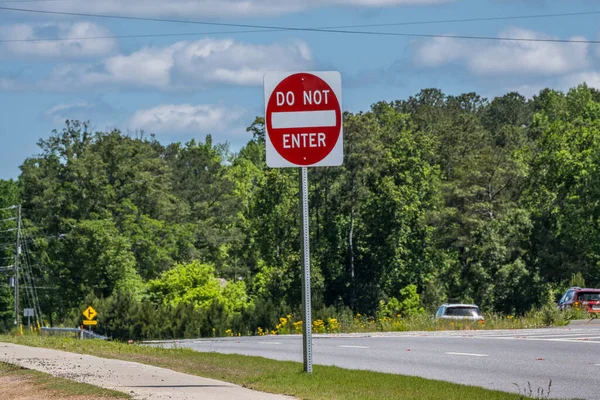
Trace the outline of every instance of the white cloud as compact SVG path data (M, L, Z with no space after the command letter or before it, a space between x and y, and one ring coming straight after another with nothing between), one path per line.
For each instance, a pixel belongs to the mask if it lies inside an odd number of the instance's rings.
M554 43L550 42L498 41L487 43L448 38L434 38L417 43L413 56L413 60L417 65L425 67L437 67L449 64L462 64L470 71L479 75L513 75L518 74L553 75L567 73L584 69L590 64L589 55L589 46L583 43L573 44ZM511 28L500 33L499 37L509 37L533 39L549 39L553 37L541 33L519 28ZM583 39L580 37L574 37L570 39Z
M89 57L104 56L117 49L117 39L79 40L34 41L41 39L72 38L110 36L111 32L97 24L86 22L76 23L17 24L0 27L0 39L14 41L3 43L0 47L3 53L21 57Z
M45 83L45 87L58 88L66 86L125 85L165 89L188 89L217 84L248 85L261 85L265 71L309 69L313 63L310 49L304 41L297 41L284 44L275 44L261 45L237 42L231 39L205 39L190 42L184 41L163 48L147 47L130 54L113 56L96 65L63 65L55 68L49 80Z
M116 109L101 98L97 98L93 100L82 100L65 103L60 103L53 106L44 112L41 117L57 125L62 125L65 120L69 119L85 121L95 121L107 117L112 120L122 117L121 111Z
M168 1L160 0L104 0L92 2L53 2L51 7L40 3L36 8L43 10L90 13L103 13L125 15L138 15L150 17L170 16L204 18L227 17L261 17L287 14L312 9L333 6L366 7L390 7L412 5L429 5L447 3L455 0L282 0L172 0Z
M76 108L89 108L90 106L88 102L86 101L79 101L79 102L68 104L59 104L54 106L48 110L44 113L48 116L51 116L56 115L61 112L70 110Z
M78 101L78 102L67 104L58 104L54 106L49 109L44 113L45 117L51 120L55 123L60 123L68 119L72 119L74 111L78 113L83 110L89 110L93 107L86 101Z
M516 92L526 97L527 98L531 98L535 95L539 94L540 91L547 87L554 88L558 90L562 90L562 88L556 87L553 85L547 84L545 85L541 83L534 84L524 84L517 87L511 88L501 93L508 92ZM493 96L488 96L491 97Z
M509 91L515 91L529 98L537 94L544 89L549 88L565 92L584 83L593 88L600 89L600 71L590 70L572 73L555 77L539 80L516 86L510 88Z
M130 119L128 124L131 129L138 130L144 130L153 133L201 133L224 132L239 124L241 119L246 115L245 110L214 105L167 104L163 104L149 109L138 110Z
M585 71L565 76L562 80L562 86L566 89L572 88L577 86L583 83L587 83L588 86L600 89L600 71Z
M440 66L457 61L466 56L467 54L464 44L459 41L459 39L443 38L433 38L418 42L414 49L413 60L421 66L428 67L435 67Z

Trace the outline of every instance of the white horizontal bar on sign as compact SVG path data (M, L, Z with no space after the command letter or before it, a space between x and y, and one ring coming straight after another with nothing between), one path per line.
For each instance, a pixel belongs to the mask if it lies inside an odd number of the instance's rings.
M329 127L336 126L336 112L333 110L325 110L321 111L308 111L286 112L273 112L271 119L273 129L299 128L310 127Z

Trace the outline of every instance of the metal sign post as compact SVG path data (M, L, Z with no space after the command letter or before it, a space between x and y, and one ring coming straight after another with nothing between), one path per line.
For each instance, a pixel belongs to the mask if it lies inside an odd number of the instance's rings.
M95 309L91 306L90 306L84 310L82 314L83 314L86 319L83 321L83 325L88 327L89 332L92 332L92 325L97 325L98 321L94 320L94 319L98 314ZM83 327L82 329L82 336L83 334Z
M310 253L309 219L308 186L308 167L300 167L301 183L301 201L302 223L302 236L301 234L302 250L303 274L302 276L304 313L303 316L303 349L304 371L308 373L312 373L312 325L311 308Z

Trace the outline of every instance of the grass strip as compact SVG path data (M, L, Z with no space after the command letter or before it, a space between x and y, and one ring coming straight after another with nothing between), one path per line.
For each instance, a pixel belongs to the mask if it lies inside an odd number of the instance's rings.
M169 369L189 374L231 382L252 389L266 392L283 394L303 399L359 399L363 400L402 399L483 399L488 400L503 399L523 399L521 395L446 382L393 374L356 370L352 370L329 366L314 365L312 375L303 374L301 363L279 361L258 357L213 353L204 353L186 349L167 349L123 343L50 337L22 336L0 336L0 341L36 347L45 347L77 353L137 362Z
M76 382L68 379L55 377L49 374L27 369L8 363L0 362L0 378L5 376L26 378L28 382L34 385L45 392L52 392L61 396L84 396L87 398L109 399L107 398L124 399L128 399L132 398L128 394L113 390L101 388L90 384Z

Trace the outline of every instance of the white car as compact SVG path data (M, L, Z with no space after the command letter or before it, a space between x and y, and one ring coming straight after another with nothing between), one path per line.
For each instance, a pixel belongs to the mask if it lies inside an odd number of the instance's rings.
M483 321L484 317L482 316L478 306L474 304L442 304L438 309L435 315L435 319L458 320Z

